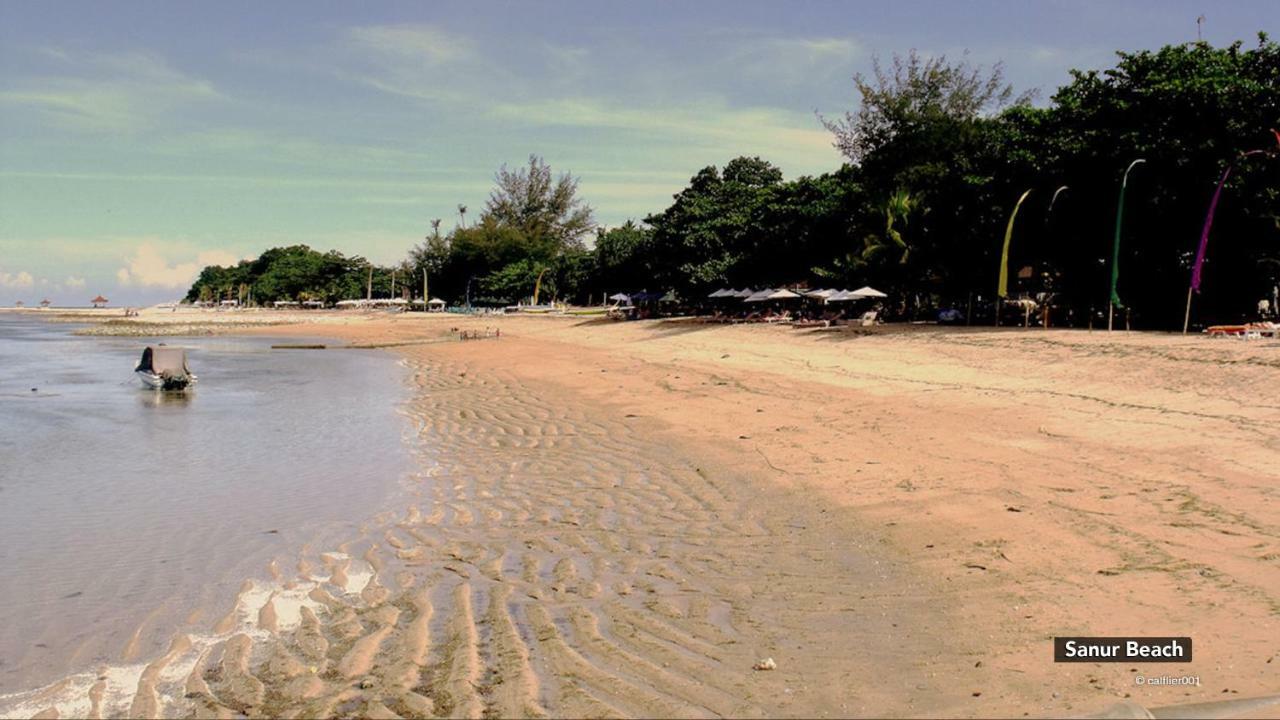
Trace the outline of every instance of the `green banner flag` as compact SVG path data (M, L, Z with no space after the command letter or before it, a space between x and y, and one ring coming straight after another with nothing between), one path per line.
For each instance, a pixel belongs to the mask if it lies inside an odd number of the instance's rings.
M1145 159L1136 159L1127 168L1122 180L1117 211L1111 270L1110 301L1115 307L1120 308L1124 307L1118 294L1117 289L1119 274L1118 264L1120 243L1122 232L1122 224L1125 194L1129 173L1137 164L1146 163Z

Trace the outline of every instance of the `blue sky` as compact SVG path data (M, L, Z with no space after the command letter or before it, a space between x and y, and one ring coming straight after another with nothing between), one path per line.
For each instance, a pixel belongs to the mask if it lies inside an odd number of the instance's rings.
M453 225L460 202L478 215L500 164L522 164L531 152L581 178L580 193L608 226L662 209L697 169L745 154L763 156L791 177L833 170L841 161L813 113L839 114L856 106L850 76L871 70L871 58L914 49L989 64L1001 60L1017 89L1040 88L1043 103L1073 68L1109 68L1116 49L1137 50L1196 39L1196 16L1205 14L1204 39L1219 45L1280 29L1273 2L934 2L615 3L285 2L0 2L0 304L49 298L60 304L80 304L98 292L118 303L146 303L179 297L203 264L232 262L279 244L303 243L391 262L422 238L436 216Z

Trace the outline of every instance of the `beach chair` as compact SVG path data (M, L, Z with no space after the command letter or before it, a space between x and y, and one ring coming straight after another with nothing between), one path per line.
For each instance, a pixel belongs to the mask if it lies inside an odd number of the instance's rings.
M872 310L864 313L861 317L861 326L866 327L876 325L878 322L878 311Z

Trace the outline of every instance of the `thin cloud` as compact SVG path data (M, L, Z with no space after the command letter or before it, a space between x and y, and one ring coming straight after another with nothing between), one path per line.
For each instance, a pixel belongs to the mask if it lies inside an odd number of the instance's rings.
M425 64L436 65L472 58L474 54L474 44L467 38L446 33L443 29L429 25L381 25L349 28L345 39L352 45L379 54L394 56Z
M465 78L477 78L486 74L482 69L488 65L476 49L474 42L466 36L449 33L437 26L407 24L349 27L339 43L339 49L357 69L343 68L337 71L337 75L386 93L423 100L457 100L469 96L465 88L472 86Z
M65 129L124 133L144 131L154 126L158 116L196 104L225 98L209 82L189 76L175 69L159 56L136 52L112 54L74 54L55 48L42 48L39 53L57 60L59 74L21 78L0 92L0 105L11 107L10 113L27 109Z
M0 171L0 176L20 178L68 180L91 182L169 183L185 183L228 186L240 188L247 186L312 188L392 188L447 189L460 186L457 182L449 180L423 181L404 179L380 179L372 177L310 177L277 175L230 175L155 173L48 172L47 172Z
M613 104L590 98L573 98L520 104L508 103L496 105L490 110L495 117L531 125L605 128L646 135L661 145L690 146L731 153L749 152L766 156L800 159L806 167L815 162L830 166L838 165L839 158L831 146L830 135L806 114L787 112L772 108L732 108L719 104L673 110L668 108L645 108Z
M821 63L850 63L864 54L862 47L854 39L837 37L823 37L819 38L777 38L767 39L754 49L754 54L769 57L787 66L816 64Z

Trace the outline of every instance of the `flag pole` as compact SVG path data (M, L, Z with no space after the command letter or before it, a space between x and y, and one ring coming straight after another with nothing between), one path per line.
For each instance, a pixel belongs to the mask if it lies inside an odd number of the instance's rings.
M1184 317L1184 324L1182 332L1184 336L1188 333L1189 321L1193 292L1193 288L1189 287L1188 289L1186 305L1186 309Z

